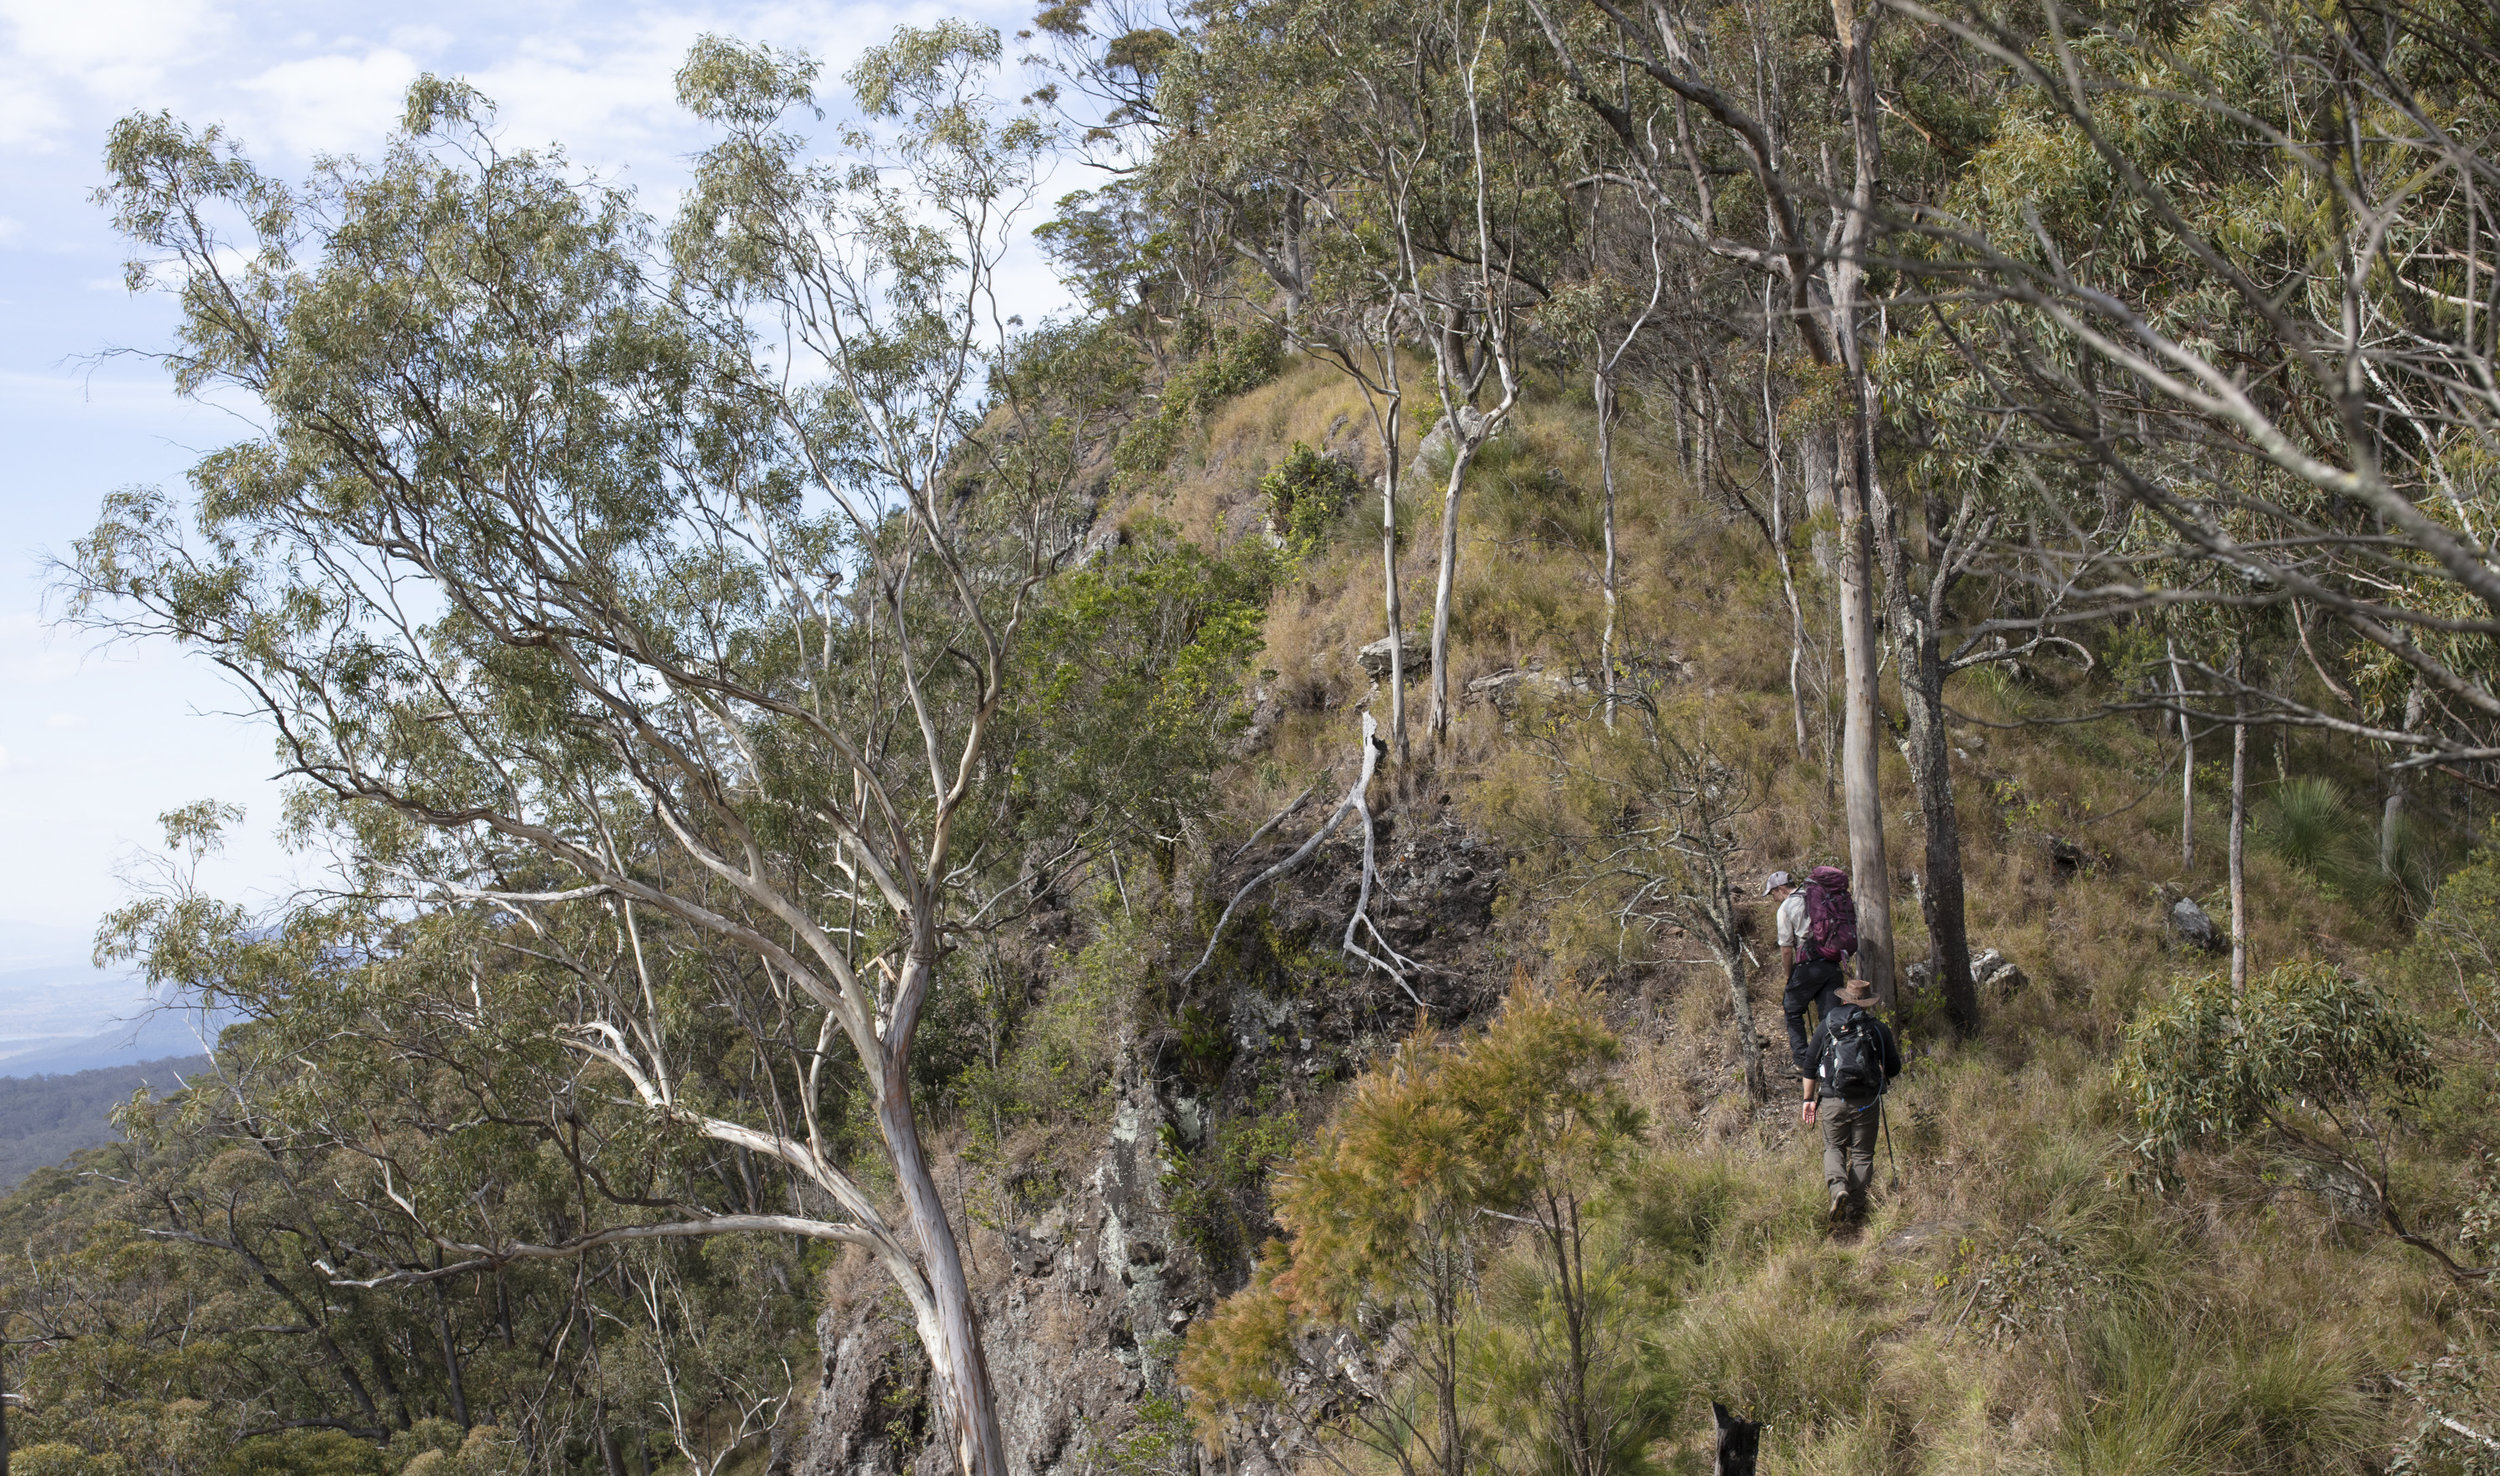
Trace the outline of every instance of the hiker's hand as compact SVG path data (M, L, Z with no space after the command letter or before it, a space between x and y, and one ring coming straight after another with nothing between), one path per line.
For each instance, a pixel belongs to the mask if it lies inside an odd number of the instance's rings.
M1801 1120L1804 1124L1811 1125L1817 1121L1817 1101L1809 1098L1801 1103Z

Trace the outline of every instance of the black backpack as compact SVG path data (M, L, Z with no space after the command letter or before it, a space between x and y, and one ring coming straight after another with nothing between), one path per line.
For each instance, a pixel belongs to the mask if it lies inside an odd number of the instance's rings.
M1882 1095L1887 1085L1880 1036L1880 1023L1866 1010L1850 1004L1834 1011L1828 1022L1822 1052L1816 1067L1816 1076L1826 1089L1854 1102Z

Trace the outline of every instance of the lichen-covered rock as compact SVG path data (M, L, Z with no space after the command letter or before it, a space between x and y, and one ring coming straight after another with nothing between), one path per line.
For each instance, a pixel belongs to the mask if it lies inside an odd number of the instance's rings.
M1161 1151L1169 1116L1151 1086L1132 1072L1123 1080L1112 1123L1085 1172L1061 1201L1031 1221L971 1230L967 1247L1010 1466L1020 1476L1051 1476L1077 1468L1090 1433L1115 1431L1171 1363L1171 1341L1204 1306L1209 1292L1203 1280L1170 1265L1173 1234L1162 1184L1169 1170ZM860 1294L824 1312L818 1332L826 1354L823 1382L789 1465L795 1476L944 1476L952 1461L936 1433L922 1353L895 1298L865 1276Z
M1360 648L1357 653L1357 661L1363 671L1375 681L1387 679L1390 674L1390 639L1385 636ZM1429 670L1431 662L1429 646L1408 634L1404 639L1402 658L1403 673L1410 678Z
M2000 1001L2010 998L2030 983L2026 974L1996 949L1988 947L1972 957L1971 974L1975 989L1993 994Z

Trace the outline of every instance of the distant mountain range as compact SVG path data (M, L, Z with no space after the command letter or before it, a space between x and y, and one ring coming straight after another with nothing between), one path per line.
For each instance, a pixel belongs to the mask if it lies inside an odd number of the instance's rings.
M207 1072L213 1064L208 1056L192 1055L55 1075L0 1078L0 1191L38 1169L58 1164L79 1150L106 1142L115 1136L110 1111L143 1088L160 1097L179 1088L185 1078Z
M0 1078L70 1073L198 1054L213 1044L222 1021L202 1012L156 1002L141 982L95 968L82 961L0 969Z

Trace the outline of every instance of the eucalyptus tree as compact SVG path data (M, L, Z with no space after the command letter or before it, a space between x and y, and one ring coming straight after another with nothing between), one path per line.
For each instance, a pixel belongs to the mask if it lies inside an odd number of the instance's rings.
M1617 545L1617 483L1614 452L1615 427L1622 411L1617 392L1626 359L1659 308L1669 278L1659 219L1644 197L1633 197L1641 204L1649 271L1646 295L1633 277L1615 275L1598 263L1599 221L1612 191L1602 179L1584 190L1590 224L1584 235L1590 260L1585 280L1559 286L1548 300L1540 326L1583 356L1590 368L1602 502L1601 544L1604 618L1599 647L1606 724L1613 726L1618 704L1617 652L1620 594L1620 576ZM1801 709L1798 724L1800 752L1804 746Z
M260 918L201 890L196 862L241 815L201 804L164 816L175 860L101 928L100 956L136 963L153 985L182 985L227 1017L215 1068L173 1099L126 1111L127 1146L99 1177L115 1193L84 1205L47 1236L36 1278L78 1276L77 1256L124 1235L160 1246L169 1271L201 1288L225 1287L159 1335L133 1335L119 1393L162 1417L169 1398L197 1402L207 1425L246 1438L254 1429L332 1428L377 1441L428 1419L507 1430L541 1469L561 1467L576 1446L601 1450L615 1473L620 1431L661 1427L694 1437L783 1406L814 1320L793 1236L685 1237L684 1224L809 1212L804 1186L788 1169L586 1082L562 1029L648 987L668 1019L678 1091L728 1115L771 1101L776 1060L796 1055L787 1033L752 1030L770 994L737 987L734 951L656 917L629 932L617 909L577 908L527 924L487 908L411 907L392 876L412 857L384 815L299 796L296 832L345 844L328 888ZM81 1371L73 1357L56 1377L64 1428L94 1427L114 1373ZM668 1286L675 1316L655 1327L645 1283ZM655 966L644 977L629 962L637 941ZM219 1347L213 1368L183 1350ZM135 1298L104 1277L113 1301Z
M1842 778L1853 878L1860 914L1861 966L1889 999L1893 985L1890 885L1878 784L1877 634L1872 521L1878 514L1876 405L1867 385L1865 251L1876 219L1882 153L1873 82L1877 14L1837 5L1809 73L1799 70L1796 38L1748 10L1664 0L1637 7L1599 0L1584 8L1528 0L1576 98L1621 140L1623 179L1648 193L1681 240L1720 262L1770 279L1776 288L1773 317L1790 325L1827 400L1800 446L1810 503L1827 497L1839 520L1837 611L1844 672ZM1848 183L1832 178L1832 159L1842 149L1852 165ZM1730 177L1748 182L1741 202L1731 198Z
M1450 681L1450 620L1460 557L1462 500L1469 468L1519 405L1523 386L1520 321L1533 308L1542 262L1535 218L1554 195L1535 171L1532 124L1518 104L1528 89L1500 7L1488 1L1481 12L1454 0L1415 8L1406 20L1414 59L1382 77L1383 115L1411 118L1412 151L1404 139L1383 157L1408 159L1406 177L1395 180L1402 207L1386 222L1405 299L1431 357L1440 424L1448 435L1431 629L1432 701L1427 724L1436 752L1446 744L1453 710ZM1495 399L1480 409L1490 375ZM1567 225L1569 211L1551 211Z
M2274 5L2190 8L2149 29L2051 4L2028 22L1891 0L1893 7L1959 43L1976 79L2001 91L1998 137L1952 190L1901 218L1971 402L1990 412L1961 420L1938 450L1963 457L1982 435L2004 446L2003 474L2029 483L2038 515L1996 550L2014 576L2070 592L2062 621L2106 620L2201 606L2232 626L2278 610L2306 665L2298 682L2187 656L2135 703L2218 723L2305 727L2378 744L2398 770L2478 768L2500 755L2500 583L2487 474L2500 424L2492 333L2496 235L2483 201L2500 161L2500 116L2479 79L2500 56L2500 27L2473 6L2403 3L2324 12Z
M963 1471L996 1476L1007 1464L959 1240L932 1169L913 1092L914 1049L953 950L1025 891L997 817L995 736L1020 628L1083 524L1075 470L1096 451L1102 418L1035 397L1029 344L998 294L998 273L1051 135L984 92L1001 48L989 30L948 22L873 46L846 77L860 107L830 161L811 155L815 66L804 57L705 39L678 76L680 98L721 136L700 158L684 212L665 236L619 191L571 175L560 157L500 152L475 92L428 77L411 90L405 130L377 166L334 163L300 191L257 172L223 133L136 115L114 129L106 199L136 252L131 281L171 285L184 311L171 369L185 393L237 390L262 406L266 430L200 461L191 508L153 491L115 497L69 573L78 616L113 634L169 636L224 668L271 724L286 773L343 808L411 906L496 911L531 935L604 934L606 952L561 1023L588 1090L618 1096L652 1121L781 1166L805 1192L761 1212L674 1209L551 1245L433 1233L450 1264L398 1274L402 1283L631 1239L768 1231L858 1245L889 1274L931 1359L947 1444ZM659 935L706 940L774 1007L735 1024L798 1057L797 1077L742 1099L689 1081L687 1016L668 1008ZM556 948L548 966L583 979L585 961Z
M1393 550L1409 385L1404 357L1421 356L1431 367L1430 413L1449 459L1426 469L1443 485L1432 616L1430 739L1439 746L1455 709L1449 679L1450 620L1463 551L1459 520L1470 466L1516 406L1523 388L1522 320L1551 288L1573 220L1555 171L1552 117L1534 106L1537 53L1518 44L1519 18L1506 5L1437 0L1370 0L1356 5L1270 0L1213 14L1163 52L1149 174L1184 227L1256 267L1236 302L1276 313L1297 346L1349 374L1363 389L1384 459L1384 571L1389 583L1392 769L1405 767L1404 660Z
M1410 193L1399 181L1413 166L1367 80L1379 69L1378 38L1361 26L1316 27L1310 7L1287 3L1248 8L1194 31L1163 52L1144 174L1156 199L1203 259L1220 259L1256 268L1248 285L1234 285L1235 272L1210 272L1207 297L1273 319L1294 347L1345 375L1362 394L1382 467L1379 483L1383 612L1388 648L1388 755L1401 783L1410 762L1403 600L1399 562L1407 530L1400 513L1408 415L1405 357L1414 328L1381 222L1402 216ZM1118 35L1083 44L1080 24L1066 30L1081 73L1109 65L1083 58L1118 47Z

